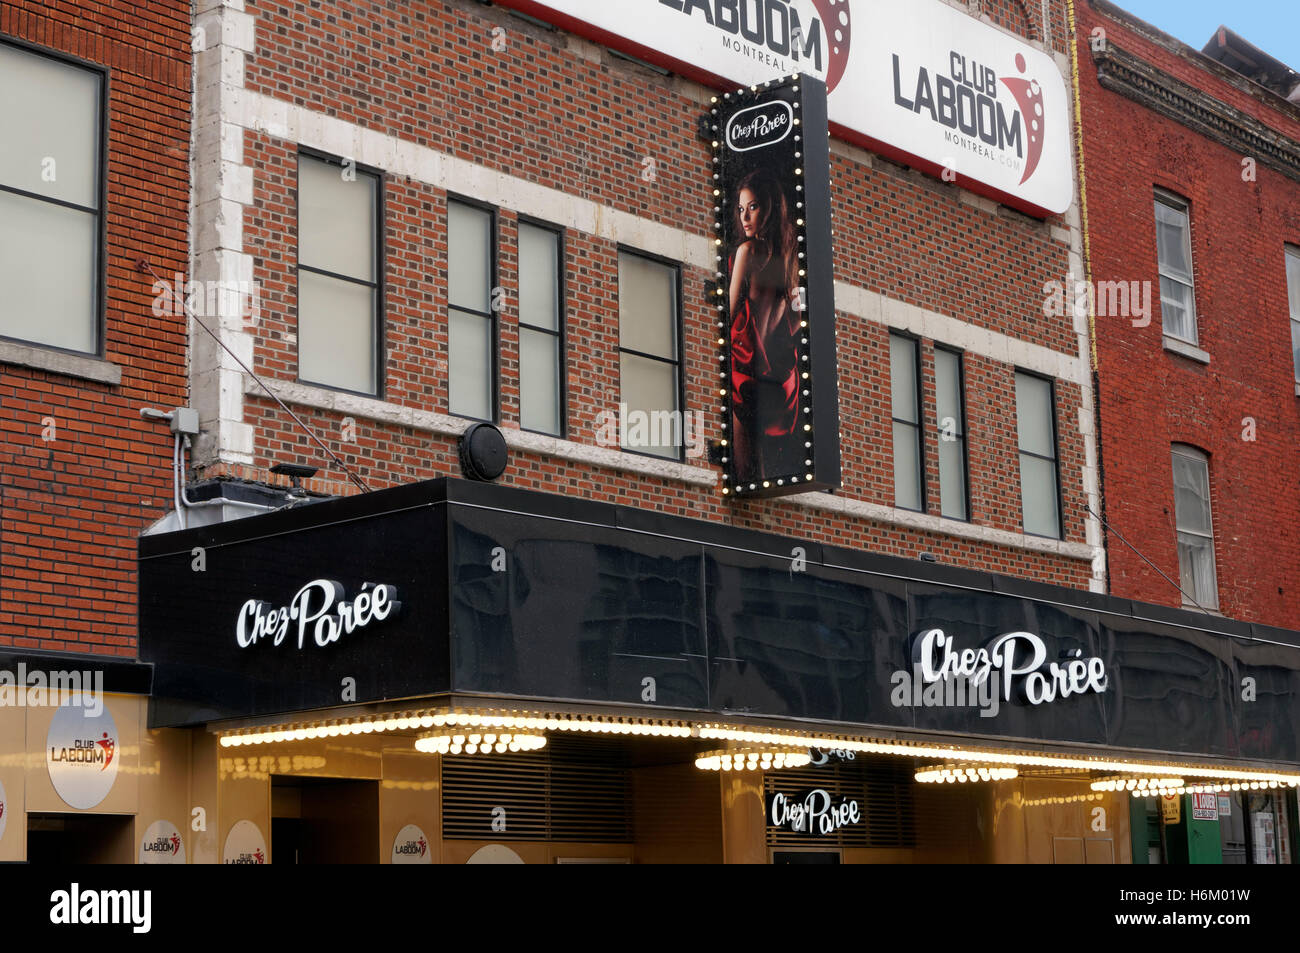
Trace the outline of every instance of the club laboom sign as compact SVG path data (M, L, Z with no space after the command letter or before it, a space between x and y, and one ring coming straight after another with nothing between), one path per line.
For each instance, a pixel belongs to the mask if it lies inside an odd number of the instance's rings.
M501 4L719 89L758 85L796 73L822 80L828 91L828 121L835 135L1040 217L1065 212L1073 200L1074 176L1067 81L1053 56L1022 38L940 0L606 0L496 0Z
M287 605L276 608L261 600L249 599L241 607L236 624L236 639L242 649L268 639L277 647L288 637L292 636L299 651L310 642L322 648L348 635L395 616L401 608L396 588L390 585L366 583L351 601L346 601L344 588L337 580L317 579L301 587Z
M1095 657L1084 658L1080 649L1058 661L1048 661L1046 644L1039 636L1026 632L1011 632L998 636L979 648L957 649L954 639L939 628L930 628L916 637L913 644L913 664L923 683L930 684L949 678L964 678L977 687L995 674L1000 682L1004 699L1009 702L1018 690L1031 705L1040 705L1088 692L1104 694L1109 682L1103 658Z

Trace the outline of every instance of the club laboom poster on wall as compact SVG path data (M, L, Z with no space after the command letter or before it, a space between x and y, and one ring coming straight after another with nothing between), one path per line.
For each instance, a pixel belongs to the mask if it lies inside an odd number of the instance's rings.
M715 274L713 301L719 343L719 409L722 436L723 494L734 497L769 496L837 488L840 483L837 376L825 84L804 75L791 77L718 96L711 105Z

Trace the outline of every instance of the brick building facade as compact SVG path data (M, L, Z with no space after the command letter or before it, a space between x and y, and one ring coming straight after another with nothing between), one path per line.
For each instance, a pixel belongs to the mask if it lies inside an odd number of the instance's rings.
M144 405L168 409L187 402L185 319L169 312L155 313L153 279L137 271L136 262L146 258L161 275L187 270L191 72L189 4L153 3L132 8L72 2L32 3L19 1L0 6L0 46L6 85L6 158L0 174L0 285L0 541L0 646L134 656L136 548L138 536L172 507L171 438L164 423L140 417Z
M261 295L258 320L226 322L223 336L373 489L458 472L456 438L468 421L450 412L448 380L448 195L494 211L498 418L512 450L506 483L910 556L932 551L940 560L1086 589L1102 587L1101 537L1087 515L1093 460L1086 340L1070 318L1043 319L1042 287L1068 273L1081 248L1076 209L1042 222L844 143L832 144L844 490L768 501L727 502L705 458L658 459L598 445L599 421L620 404L619 251L640 252L681 269L684 410L704 412L707 439L719 439L710 386L717 351L705 301L709 271L708 145L694 131L713 91L493 6L460 0L394 10L376 3L329 11L292 3L204 3L196 20L209 45L197 57L195 274L208 281L256 280ZM369 394L311 384L299 365L297 186L302 153L378 175L382 194L382 372ZM220 348L197 337L191 385L205 427L194 457L195 477L273 481L268 467L286 460L325 467L308 488L336 496L356 489ZM518 232L520 218L562 229L565 348L563 437L521 429ZM1024 533L1017 476L1016 368L1053 380L1063 531L1056 540ZM924 466L929 489L923 513L895 506L890 413L890 329L919 338L922 365ZM968 521L940 516L934 344L963 352L970 496ZM1064 3L1053 2L1047 25L1037 5L985 4L983 18L1047 51L1068 75Z
M1300 592L1293 577L1300 558L1299 458L1300 406L1292 331L1300 295L1300 107L1285 98L1293 84L1268 86L1263 65L1252 79L1206 53L1193 50L1104 1L1078 4L1084 163L1092 282L1149 295L1150 311L1141 315L1112 290L1099 294L1096 324L1104 496L1111 533L1107 541L1111 593L1170 606L1198 604L1231 618L1293 628L1300 615ZM1188 482L1185 502L1198 500L1208 474L1209 526L1178 511L1171 455ZM1161 309L1161 275L1174 304ZM1177 247L1184 238L1191 253L1188 265ZM1167 230L1157 238L1157 214Z

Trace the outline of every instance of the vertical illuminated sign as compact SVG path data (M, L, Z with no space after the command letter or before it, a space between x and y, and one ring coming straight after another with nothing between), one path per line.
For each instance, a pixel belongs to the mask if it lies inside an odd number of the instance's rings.
M716 279L712 297L720 350L718 395L723 437L724 494L731 496L773 496L839 487L840 463L834 295L830 216L829 146L825 84L808 76L794 76L716 98L710 112L713 149Z

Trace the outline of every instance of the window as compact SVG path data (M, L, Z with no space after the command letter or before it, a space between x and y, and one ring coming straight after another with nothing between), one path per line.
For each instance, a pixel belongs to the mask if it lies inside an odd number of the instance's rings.
M518 228L520 422L524 429L559 436L564 434L564 317L562 283L563 252L561 234L553 229L521 221Z
M968 476L966 450L963 359L961 353L936 346L935 359L937 428L939 436L939 472L941 516L965 521L969 518L968 501Z
M891 391L895 498L896 507L920 511L924 510L924 487L920 406L921 408L918 342L914 339L891 333L890 339Z
M622 403L626 406L626 422L621 438L624 449L677 459L681 459L682 433L680 362L680 285L678 267L626 251L619 251L619 329Z
M381 220L379 175L337 162L300 153L298 171L298 379L334 388L375 395L379 390L380 255L378 238Z
M1176 528L1180 581L1185 605L1193 603L1205 608L1218 608L1218 602L1211 513L1207 456L1196 448L1175 445L1172 454Z
M1286 248L1286 263L1289 301L1291 338L1295 379L1300 384L1300 249Z
M452 200L448 202L449 410L453 415L490 421L496 418L497 330L493 296L496 270L494 213L490 209Z
M5 301L0 313L0 336L77 352L99 354L103 292L103 208L104 74L95 70L0 41L0 191L0 283Z
M1060 513L1053 383L1049 380L1018 371L1016 375L1017 421L1021 485L1023 529L1027 534L1056 538L1062 537Z
M1188 205L1186 201L1167 193L1156 192L1155 213L1163 328L1165 334L1192 344L1197 344L1197 332Z

